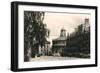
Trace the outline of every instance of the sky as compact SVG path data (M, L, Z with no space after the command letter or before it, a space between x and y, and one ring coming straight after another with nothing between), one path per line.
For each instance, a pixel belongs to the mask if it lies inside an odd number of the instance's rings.
M55 13L51 12L53 13L49 12L45 12L44 23L46 23L47 27L50 31L50 35L49 39L51 42L52 44L52 39L54 39L58 37L59 37L60 33L60 31L63 27L66 31L66 36L69 32L70 33L74 32L74 30L78 25L83 24L84 24L84 20L85 18L89 18L89 20L91 15L89 14L80 14L76 13L78 14L72 13Z

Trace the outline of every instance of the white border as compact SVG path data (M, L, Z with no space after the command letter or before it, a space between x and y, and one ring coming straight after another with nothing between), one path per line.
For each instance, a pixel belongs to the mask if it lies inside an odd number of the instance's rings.
M58 66L62 66L67 65L65 66L78 65L91 64L95 64L95 10L91 9L85 9L71 8L67 8L53 7L39 6L33 6L35 5L31 6L23 5L19 5L18 8L18 36L19 34L18 39L19 37L18 42L19 40L18 45L19 45L18 48L18 68L28 68L43 67ZM81 13L90 13L91 15L91 43L92 41L91 46L91 59L85 59L71 60L56 61L52 61L38 62L34 61L36 62L24 62L24 12L25 10L30 11L48 11L53 12L51 11L56 12L66 12Z

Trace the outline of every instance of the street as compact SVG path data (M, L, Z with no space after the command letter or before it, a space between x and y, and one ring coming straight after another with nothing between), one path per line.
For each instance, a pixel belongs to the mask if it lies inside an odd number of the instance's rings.
M31 58L30 61L49 61L62 60L72 60L79 59L83 59L81 58L70 57L66 57L54 56L43 56L39 57Z

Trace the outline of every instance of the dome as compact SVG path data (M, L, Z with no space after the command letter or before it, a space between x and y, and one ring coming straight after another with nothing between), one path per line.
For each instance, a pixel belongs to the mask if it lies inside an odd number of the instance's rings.
M60 30L62 31L66 31L64 28L64 27Z
M62 28L60 33L60 37L66 37L66 30L63 28Z

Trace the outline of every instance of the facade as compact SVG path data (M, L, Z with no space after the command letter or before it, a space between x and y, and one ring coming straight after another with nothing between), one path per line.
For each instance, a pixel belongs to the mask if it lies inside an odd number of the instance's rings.
M60 36L56 39L52 40L53 45L52 46L52 53L54 54L58 54L59 56L62 51L66 46L66 30L65 29L61 29Z

